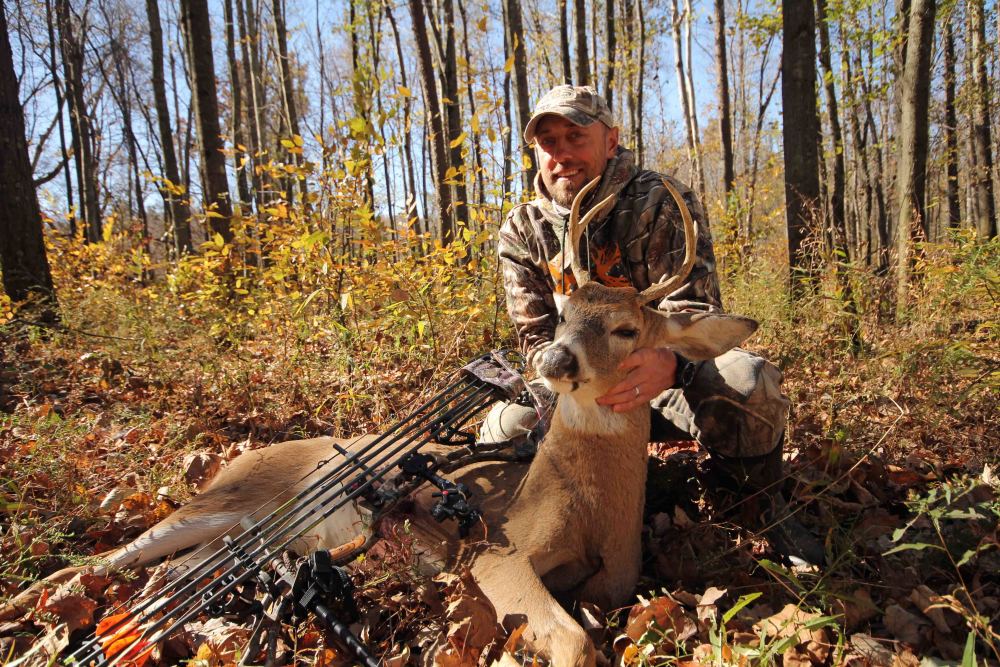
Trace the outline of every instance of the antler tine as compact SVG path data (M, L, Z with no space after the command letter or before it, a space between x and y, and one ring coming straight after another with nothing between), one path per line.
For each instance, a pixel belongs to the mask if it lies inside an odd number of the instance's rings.
M663 177L662 182L677 204L683 222L685 238L685 258L682 266L678 273L667 280L650 286L640 294L641 303L648 303L674 291L689 275L697 258L697 227L688 207L679 192L667 179Z
M600 181L600 176L583 186L572 202L568 225L568 242L563 250L564 258L568 255L569 260L578 288L591 280L590 272L582 267L578 252L579 242L584 232L595 217L604 211L607 206L615 201L617 195L613 193L596 205L580 219L580 207L583 200L586 196Z

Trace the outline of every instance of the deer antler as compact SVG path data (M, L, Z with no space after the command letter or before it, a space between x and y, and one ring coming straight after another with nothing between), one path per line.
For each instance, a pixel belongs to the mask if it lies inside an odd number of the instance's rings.
M597 204L580 219L580 206L585 197L599 182L601 177L600 175L582 187L573 200L568 223L568 239L563 250L563 267L567 256L578 287L582 286L591 280L590 272L585 270L581 265L578 253L579 242L584 232L594 218L605 210L607 206L615 201L617 194L613 193Z
M677 204L683 221L685 238L685 257L683 265L677 274L662 282L650 286L640 294L640 302L647 303L656 300L673 291L687 278L696 260L697 240L697 228L689 209L678 191L667 179L663 177L662 182Z

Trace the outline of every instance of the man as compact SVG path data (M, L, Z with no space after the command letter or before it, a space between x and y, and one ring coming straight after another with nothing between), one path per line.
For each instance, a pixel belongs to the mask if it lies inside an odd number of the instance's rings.
M558 317L553 292L571 293L574 281L563 279L559 260L572 199L586 183L601 175L599 186L581 205L581 214L612 193L618 195L613 209L592 221L581 243L582 261L589 261L592 279L609 286L632 286L640 291L676 273L683 261L684 241L680 211L657 173L636 168L633 153L619 145L619 131L602 97L591 88L560 85L542 97L524 131L525 142L534 143L538 173L535 180L536 200L514 207L501 227L499 249L508 309L527 360L553 340ZM647 402L653 409L652 441L695 438L742 493L758 492L767 501L761 525L773 527L766 533L778 552L813 563L823 561L823 547L789 514L780 493L782 443L789 402L780 390L781 371L761 358L738 348L708 362L691 364L668 349L638 349L622 362L628 376L597 402L615 411L627 411ZM698 225L697 261L686 282L656 305L662 311L700 310L717 311L722 307L711 239L705 213L691 189L667 176L684 199ZM537 427L535 409L514 403L497 405L486 419L480 436L482 440L503 441L523 437Z

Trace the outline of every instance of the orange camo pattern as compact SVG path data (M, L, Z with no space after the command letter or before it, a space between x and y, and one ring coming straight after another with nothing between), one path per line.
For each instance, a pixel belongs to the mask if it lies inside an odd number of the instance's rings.
M616 244L608 247L595 248L591 256L593 277L597 282L610 287L627 287L632 285L628 277L622 274L620 249ZM559 261L550 261L547 265L555 286L554 288L557 293L567 295L576 289L577 283L571 269L567 266L564 280Z

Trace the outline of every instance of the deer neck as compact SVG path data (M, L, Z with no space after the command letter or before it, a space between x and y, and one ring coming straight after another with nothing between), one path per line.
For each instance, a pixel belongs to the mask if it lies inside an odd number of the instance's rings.
M619 413L606 406L599 405L591 399L580 401L572 394L564 394L559 396L553 416L550 432L555 430L562 436L611 439L617 440L639 438L644 444L648 438L650 423L649 410L641 408L627 412Z

